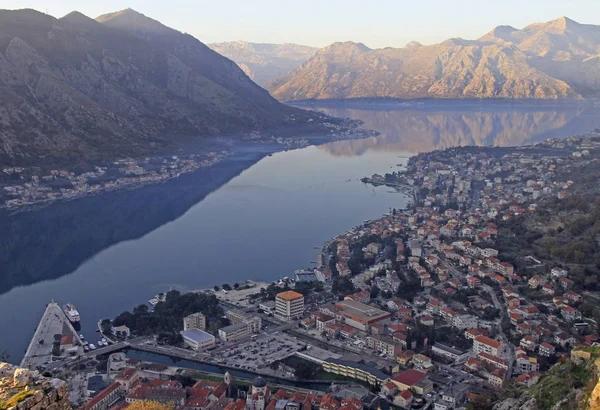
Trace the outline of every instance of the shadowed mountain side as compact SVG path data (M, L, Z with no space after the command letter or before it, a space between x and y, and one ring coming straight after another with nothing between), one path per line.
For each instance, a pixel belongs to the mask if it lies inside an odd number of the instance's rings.
M163 225L178 218L207 196L265 156L267 152L257 151L237 154L213 166L169 181L163 184L155 184L129 191L118 191L65 203L58 203L34 212L24 212L13 215L0 214L0 295L15 287L32 284L43 280L54 279L72 272L87 260L103 250L120 242L141 237Z
M461 145L487 145L510 146L527 144L540 141L550 137L572 135L589 131L600 127L600 117L598 109L579 107L566 110L538 109L521 109L513 111L505 110L493 111L477 108L467 111L442 110L438 111L411 109L387 110L362 110L347 108L328 108L312 107L340 117L359 118L364 121L366 128L379 131L382 135L365 139L333 142L319 147L333 155L340 156L359 155L367 149L410 152L421 152ZM579 119L571 126L574 119Z

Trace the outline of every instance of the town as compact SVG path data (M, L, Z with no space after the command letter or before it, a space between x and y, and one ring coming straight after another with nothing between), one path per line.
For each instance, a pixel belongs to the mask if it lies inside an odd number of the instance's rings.
M598 243L587 249L561 245L559 235L598 235L599 204L581 202L578 196L591 193L598 176L581 170L600 169L600 135L593 134L516 148L461 147L415 155L400 172L366 178L369 183L387 184L411 193L411 205L366 222L330 240L319 251L316 268L302 269L271 284L249 283L219 286L188 294L170 291L111 320L99 321L99 329L110 344L96 350L83 349L87 345L57 312L63 326L47 332L48 342L38 343L39 327L21 366L68 379L71 401L85 409L121 408L138 400L156 400L186 409L269 410L277 409L328 410L388 407L441 410L467 408L470 402L491 400L508 386L534 386L553 365L567 359L582 346L593 346L600 341L596 309L600 288L591 283L600 259ZM188 369L128 358L129 351L140 351L215 366L223 372L197 377ZM236 387L235 373L247 375ZM248 375L258 376L250 383Z

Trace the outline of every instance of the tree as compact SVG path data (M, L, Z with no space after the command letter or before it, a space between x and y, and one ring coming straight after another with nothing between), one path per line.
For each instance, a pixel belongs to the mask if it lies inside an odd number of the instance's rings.
M222 288L227 291L231 291L232 289L232 287L228 284L224 284L223 283Z
M238 283L234 283L233 288L237 290L238 289L240 285Z
M108 319L103 319L100 324L101 330L103 334L110 334L112 327L112 322Z
M215 285L213 289L215 290L213 291L219 291L220 289L221 288L217 285Z
M315 364L307 362L301 362L296 368L294 372L295 379L303 380L307 380L312 378L316 374L317 368Z

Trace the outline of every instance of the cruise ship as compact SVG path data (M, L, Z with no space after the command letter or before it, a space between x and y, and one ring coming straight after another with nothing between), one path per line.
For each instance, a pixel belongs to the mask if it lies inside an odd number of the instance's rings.
M71 323L75 324L80 322L80 317L79 313L74 305L68 303L63 306L63 309L68 318Z

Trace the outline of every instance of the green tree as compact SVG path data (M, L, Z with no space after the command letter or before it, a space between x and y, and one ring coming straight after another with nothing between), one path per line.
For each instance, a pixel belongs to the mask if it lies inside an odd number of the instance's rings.
M316 364L305 362L301 362L296 368L294 372L295 377L300 380L307 380L312 378L316 373L318 368Z
M220 289L221 288L217 285L215 285L213 289L215 290L213 291L219 291Z
M237 290L240 286L238 283L234 283L233 288Z
M103 334L110 334L112 327L112 322L108 319L103 319L100 324L100 327Z
M222 288L227 291L231 291L232 289L232 287L228 284L224 284L223 283Z

